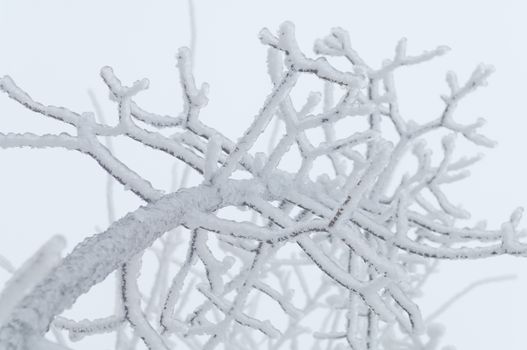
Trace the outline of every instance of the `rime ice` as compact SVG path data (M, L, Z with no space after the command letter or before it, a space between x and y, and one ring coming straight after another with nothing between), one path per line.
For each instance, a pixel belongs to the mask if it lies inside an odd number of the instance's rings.
M463 99L485 84L493 67L479 65L466 82L460 82L452 71L445 76L449 93L443 96L444 107L438 117L422 125L406 118L399 110L393 73L398 69L425 62L445 54L449 49L443 46L415 55L409 55L406 38L397 43L394 55L377 68L368 65L352 47L347 31L335 27L328 36L315 42L316 59L304 53L296 42L293 23L282 23L276 35L264 28L259 38L269 49L267 62L272 88L247 130L234 142L199 120L200 111L207 106L208 84L196 85L192 72L190 49L180 49L177 57L185 107L178 117L144 111L133 98L149 88L148 79L139 80L127 87L110 67L101 68L101 76L117 106L119 121L115 126L96 121L92 113L80 113L36 102L7 76L0 79L0 89L25 108L73 126L77 132L41 135L0 133L0 147L60 148L77 151L94 159L109 175L146 202L144 206L111 224L106 231L88 238L63 259L58 258L62 240L55 238L18 270L0 256L0 266L14 274L0 295L0 348L5 350L64 349L67 343L56 344L44 338L51 326L66 331L73 342L98 333L116 332L118 341L115 349L134 348L139 340L153 350L168 349L184 343L190 349L245 349L265 345L268 349L294 348L301 336L309 335L317 347L323 341L332 349L438 349L443 329L423 320L414 298L438 259L477 259L503 254L525 256L527 252L519 227L522 211L517 209L499 229L457 226L456 220L469 218L469 212L449 200L442 189L450 183L467 178L468 168L482 156L458 157L455 153L455 139L463 138L477 145L491 147L495 143L479 132L485 120L466 124L456 119L454 110ZM157 151L167 153L204 179L200 186L177 189L169 194L156 188L113 154L111 147L99 139L125 136ZM60 315L82 295L114 271L118 271L117 310L113 315L93 320L71 320ZM155 252L160 264L151 293L143 300L138 281L144 251L159 239L163 248ZM324 83L323 93L312 92L299 110L290 97L301 75L312 75ZM256 296L268 299L281 309L288 323L280 326L257 315L252 306ZM284 125L286 132L271 142L267 153L252 154L251 149L273 121ZM439 128L448 132L442 142L442 159L435 165L424 139ZM176 232L188 234L188 246L175 274L168 267L173 259ZM301 321L318 309L337 321L316 330L306 329ZM339 138L335 125L346 118L365 118L367 126ZM279 169L281 161L295 145L300 152L301 166L293 174ZM222 218L218 211L227 207L250 209L255 221ZM414 156L417 168L396 179L395 168L408 153ZM179 308L193 292L202 296L201 303L184 316ZM314 180L312 165L321 158L330 160L331 170ZM307 280L302 269L306 266L319 273L320 285ZM394 141L382 133L384 124L391 124L398 135ZM331 63L336 56L349 62L349 70L340 70ZM311 130L322 130L324 142L316 143L308 137ZM178 131L168 138L159 130L175 127ZM286 247L297 250L287 258L281 255ZM232 175L239 170L247 176L242 180ZM121 325L127 324L132 331L126 333ZM389 191L393 180L399 185ZM315 112L322 101L322 112Z

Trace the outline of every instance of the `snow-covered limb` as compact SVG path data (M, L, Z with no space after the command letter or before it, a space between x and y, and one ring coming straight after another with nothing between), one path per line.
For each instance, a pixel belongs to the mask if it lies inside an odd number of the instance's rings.
M268 322L263 322L243 314L234 312L229 309L233 308L225 302L221 300L212 293L208 291L206 287L202 286L198 286L198 290L203 294L221 311L227 315L232 317L237 322L248 327L255 329L272 338L277 338L280 334L279 330L278 330Z
M35 112L55 119L71 125L77 127L86 122L85 117L81 114L73 112L63 107L47 106L33 100L28 94L18 87L12 79L9 76L0 77L0 90L8 95L12 99L29 109ZM92 127L97 134L102 135L115 135L116 131L114 127L93 123Z
M315 44L315 52L327 57L309 58L296 43L293 24L285 22L275 36L265 28L260 34L261 41L269 47L267 67L272 82L270 93L242 136L235 142L199 120L199 113L208 104L207 84L197 86L192 71L192 53L186 48L178 50L177 61L183 93L183 110L177 117L144 111L133 99L149 87L146 78L126 86L108 66L100 72L117 107L118 123L114 126L95 120L92 113L80 113L36 102L8 77L0 78L0 89L17 102L31 110L74 127L77 134L60 133L52 135L0 133L0 147L60 148L79 151L95 159L111 176L147 203L111 224L105 232L87 238L46 275L24 284L25 293L14 295L10 283L0 295L0 348L10 350L26 350L54 324L76 340L88 335L118 330L117 350L134 348L140 337L150 349L166 349L181 342L194 349L213 349L220 345L232 348L254 348L258 344L253 335L267 341L270 349L296 345L300 335L309 332L301 321L317 308L326 311L326 325L315 336L315 344L327 341L329 349L345 344L353 349L436 348L440 334L424 322L413 299L436 264L432 259L474 259L504 254L527 256L525 233L518 228L522 212L517 209L499 229L492 230L482 226L468 227L457 222L470 214L449 201L443 186L469 176L467 168L482 157L456 158L454 144L458 133L477 145L492 146L492 142L478 132L484 121L466 125L453 120L455 110L460 101L485 83L493 69L480 65L463 86L451 72L446 76L450 94L443 97L445 107L440 116L422 125L406 119L399 109L394 70L442 56L447 50L444 46L415 56L406 55L406 40L397 43L395 56L378 69L371 68L351 46L349 35L340 28ZM110 144L113 137L125 136L155 151L167 153L204 178L199 186L187 188L183 184L167 192L153 187L151 183L119 160ZM76 299L115 270L119 275L116 315L77 322L60 316ZM138 277L144 252L158 239L162 247L154 250L160 267L143 305ZM252 307L261 296L281 308L289 321L284 330L256 316ZM323 93L312 92L297 110L291 94L303 74L313 75L323 81ZM423 139L428 133L443 128L451 133L443 139L443 158L436 165ZM279 165L295 146L300 151L300 168L294 172L281 171ZM416 170L397 179L395 169L411 149L417 162ZM265 154L256 149L260 136L271 126L276 134L282 122L286 129L284 135L273 135ZM367 127L340 135L338 123L346 118L365 119ZM222 217L220 210L230 206L252 211L252 221ZM182 305L197 291L204 300L184 316ZM314 180L312 171L321 158L328 158L331 168ZM331 56L345 57L352 66L348 72L331 64ZM304 267L322 279L319 287L305 277ZM305 297L305 308L292 299L292 288ZM384 123L392 124L397 132L395 137L383 134ZM310 131L321 131L323 142L315 144ZM184 254L175 248L180 239L188 243ZM22 281L27 271L19 268L12 277ZM128 339L121 324L128 324L134 333ZM170 137L161 132L166 128L176 128ZM244 172L245 180L232 176L236 171ZM168 283L174 261L178 269ZM279 255L288 249L295 250L289 257ZM398 322L401 335L393 332L394 324ZM429 329L427 341L422 340L424 330ZM389 193L390 183L399 184ZM315 110L322 101L321 113Z
M169 348L162 337L156 331L148 321L141 308L141 298L137 280L139 275L141 264L142 253L140 253L124 264L121 270L122 286L122 297L124 309L124 316L134 329L136 333L144 342L149 349L156 350L168 350Z
M54 236L49 240L29 259L19 268L15 271L11 277L6 283L0 295L0 325L4 324L13 310L22 299L39 283L43 280L47 273L57 265L61 258L61 252L65 246L65 239L61 236Z
M267 28L263 29L260 33L260 39L262 43L270 46L284 52L286 56L285 63L290 70L315 74L319 78L345 86L350 87L359 87L364 85L365 81L364 77L347 72L340 71L329 64L325 58L320 58L315 60L307 58L305 54L301 51L296 40L294 30L294 24L290 22L285 22L279 27L278 36L274 36Z
M303 312L297 308L290 302L289 298L287 298L282 295L277 291L267 284L263 282L255 282L254 287L263 293L264 293L277 302L284 311L290 316L294 318L298 316Z
M401 39L398 43L395 50L395 58L385 61L384 66L377 70L370 67L352 47L350 38L348 32L341 28L332 28L331 34L322 39L315 40L314 50L316 53L329 56L340 56L344 57L357 68L362 69L366 72L369 78L374 78L383 77L399 67L404 66L418 64L443 55L451 49L445 46L440 46L435 49L430 51L426 51L421 54L414 56L407 56L406 51L407 42L406 38Z
M112 224L108 230L87 239L77 247L17 305L0 330L0 343L7 349L24 349L24 334L41 334L47 330L53 318L71 305L82 294L86 292L95 284L100 282L112 271L145 249L164 233L176 227L189 208L208 211L215 210L224 203L239 202L240 198L233 197L245 192L238 183L231 183L235 187L225 188L219 193L208 187L199 187L193 190L183 190L167 196L150 205L140 208Z
M118 326L122 324L125 320L123 316L116 316L112 315L104 318L92 320L87 320L75 321L59 316L54 319L53 325L59 329L68 330L70 339L74 341L77 341L83 338L83 337L96 334L112 332L116 330Z

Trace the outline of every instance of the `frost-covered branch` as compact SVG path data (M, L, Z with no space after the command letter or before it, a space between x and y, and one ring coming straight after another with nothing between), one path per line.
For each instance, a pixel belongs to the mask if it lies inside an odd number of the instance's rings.
M422 126L406 118L399 107L394 71L439 57L449 51L444 46L416 55L407 54L405 38L397 44L394 57L374 69L352 47L348 33L338 27L314 45L317 58L310 58L296 42L293 23L282 23L276 35L264 28L259 40L268 47L268 70L271 82L268 95L241 137L235 142L200 120L200 113L207 105L208 84L197 85L192 72L192 52L186 48L179 49L177 57L184 106L177 117L144 110L134 99L150 86L145 78L126 86L109 66L101 69L101 76L116 104L117 125L110 125L90 112L78 113L63 107L47 106L33 99L8 77L0 78L0 89L25 108L58 121L76 132L41 135L0 133L0 148L59 148L78 151L91 157L113 178L144 201L145 205L115 221L103 232L87 238L54 267L34 276L21 267L0 295L0 348L10 350L27 350L53 327L68 332L73 342L98 333L117 332L116 350L133 349L141 339L149 349L169 349L180 343L192 349L250 348L267 343L269 349L296 348L301 335L311 334L315 345L326 342L329 349L345 346L355 349L437 349L441 332L423 320L415 300L426 278L435 270L436 259L476 259L505 254L526 257L525 232L519 228L522 211L518 209L497 229L462 224L470 213L448 199L446 185L468 178L468 168L482 157L457 157L455 150L456 134L481 147L494 144L479 131L484 121L464 125L455 115L457 105L485 83L493 69L480 65L463 85L452 72L447 74L448 94L443 96L444 109ZM126 137L151 149L171 155L185 171L200 175L201 185L190 187L182 183L171 189L160 189L119 159L111 144L114 137ZM91 320L75 321L60 315L83 294L116 270L116 314ZM303 75L311 75L321 81L322 93L312 92L297 108L292 93ZM153 253L159 263L149 294L139 282L142 255ZM276 320L263 318L254 307L260 298L279 308L288 322L284 328ZM450 132L442 141L441 159L436 164L424 138L439 129ZM300 155L298 170L287 172L280 166L296 147ZM323 310L327 319L314 330L302 323L316 310ZM395 170L408 154L414 157L415 169L399 177ZM339 124L346 119L364 119L363 127L348 131ZM251 211L251 221L222 213L234 208ZM257 149L258 141L270 127L273 134L266 150ZM347 71L332 64L333 57L344 57L351 66ZM322 159L330 164L322 176L313 176ZM395 136L383 133L385 123L395 128ZM323 141L316 141L311 132L320 131ZM24 293L13 293L14 286L23 285ZM1 259L0 265L11 272L13 268ZM113 220L115 211L110 203L108 216ZM100 106L95 102L96 113L101 116ZM166 128L177 130L167 137ZM306 304L293 297L295 291Z

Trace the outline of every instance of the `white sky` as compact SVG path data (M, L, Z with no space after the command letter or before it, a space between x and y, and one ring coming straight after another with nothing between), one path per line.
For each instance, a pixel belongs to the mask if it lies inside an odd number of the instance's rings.
M524 106L527 76L527 3L521 0L481 1L417 1L299 0L289 1L195 0L198 29L196 60L197 80L210 82L210 103L203 115L204 120L235 139L251 121L269 90L265 69L265 49L257 40L257 32L265 25L274 31L283 20L295 21L299 41L306 52L311 49L313 40L327 34L332 26L340 26L350 31L353 45L373 66L392 55L395 43L403 36L408 37L408 50L415 53L444 44L452 47L452 52L438 60L406 71L398 76L403 114L410 119L424 120L436 117L442 107L438 95L446 91L444 73L453 69L464 80L479 62L492 63L497 68L487 87L468 99L457 114L458 119L467 122L483 116L487 119L486 134L500 143L496 149L485 150L487 157L474 168L472 177L452 190L451 197L473 213L474 219L487 219L491 224L499 225L517 205L527 206L527 167L525 161L527 114ZM77 111L92 110L86 90L91 87L104 102L107 118L114 117L111 103L105 101L107 94L97 74L103 65L111 65L126 84L146 76L151 80L151 89L138 99L145 108L162 113L177 114L182 106L174 56L178 47L189 44L187 1L147 1L126 0L58 1L0 0L0 75L8 74L36 99L48 104L63 105ZM0 252L17 265L51 235L60 232L68 238L70 248L98 226L105 227L104 187L105 176L92 160L75 153L54 150L48 151L0 151ZM515 281L481 287L446 312L439 320L447 325L446 341L463 349L525 349L527 338L524 328L527 305L527 259L496 258L485 261L444 263L428 286L426 295L420 302L425 315L468 284L481 278L511 273L519 275ZM4 96L0 96L0 131L61 131L61 125L24 110ZM167 187L171 164L167 157L120 147L119 151L132 166L136 165L157 185ZM140 203L125 193L119 195L121 215ZM473 148L462 146L457 153L472 152Z

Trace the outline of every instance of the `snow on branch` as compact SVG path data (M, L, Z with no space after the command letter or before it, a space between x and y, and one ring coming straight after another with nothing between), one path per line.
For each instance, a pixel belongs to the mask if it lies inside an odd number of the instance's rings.
M525 234L519 227L522 211L517 209L499 228L469 227L458 222L469 217L469 212L449 201L445 185L467 178L468 168L482 157L457 157L455 150L456 134L481 147L494 144L480 132L483 120L468 125L456 120L455 109L463 99L485 84L493 68L480 65L463 85L452 72L447 74L448 95L441 96L446 107L422 126L406 118L399 108L393 72L400 68L422 63L447 53L446 46L409 56L405 38L397 44L394 56L377 69L368 65L351 45L349 34L339 27L315 43L316 58L310 58L297 44L293 23L282 23L276 35L264 28L260 33L260 41L269 48L268 69L271 81L270 91L244 133L235 142L199 120L200 111L207 106L208 84L197 85L192 72L192 53L186 47L179 50L177 58L183 95L183 110L177 117L144 110L133 98L150 87L147 78L125 85L110 66L101 69L101 76L117 109L118 119L116 126L96 121L92 112L75 112L63 107L47 106L33 99L7 76L0 79L0 90L27 109L74 127L76 132L41 135L0 133L0 148L59 148L78 151L91 157L113 178L146 202L143 206L112 223L106 231L87 238L62 260L56 257L61 242L50 242L27 263L33 266L15 269L0 256L0 267L15 273L0 295L0 349L26 350L35 344L48 344L41 338L51 329L68 331L72 342L99 333L117 332L116 350L135 348L139 339L150 349L169 349L180 343L192 349L253 348L265 343L270 349L293 348L301 336L309 333L315 345L325 341L330 349L345 345L355 350L390 349L435 349L441 332L423 320L414 299L428 275L434 271L435 259L475 259L505 254L527 256L527 244L521 241ZM180 166L203 176L200 186L161 190L118 158L111 147L100 142L122 135L151 149L171 155ZM118 275L116 314L92 320L75 321L61 316L77 299L116 270ZM160 264L149 295L138 282L142 256L157 242L163 247L154 251ZM314 75L325 86L321 93L313 92L298 110L291 95L302 75ZM449 130L442 143L442 159L435 165L424 139L438 129ZM282 310L287 325L261 316L255 308L260 297ZM280 168L282 160L296 147L300 152L300 167L293 173ZM315 309L328 315L318 329L309 329L302 323ZM219 215L227 206L252 211L252 221ZM365 127L339 135L339 123L348 119L365 119ZM415 157L416 170L399 177L395 170L409 153ZM255 144L270 127L274 132L266 152L257 151ZM317 162L326 157L332 166L324 175L313 178ZM333 66L332 57L344 57L350 62L349 72ZM398 137L384 135L383 123L394 125ZM320 130L325 139L317 144L308 131ZM285 124L285 134L277 134L277 123ZM161 132L166 128L177 129L171 137ZM238 171L245 173L244 180L232 175ZM179 242L188 242L187 248L178 248ZM199 301L186 308L191 297ZM323 101L321 112L315 107Z

